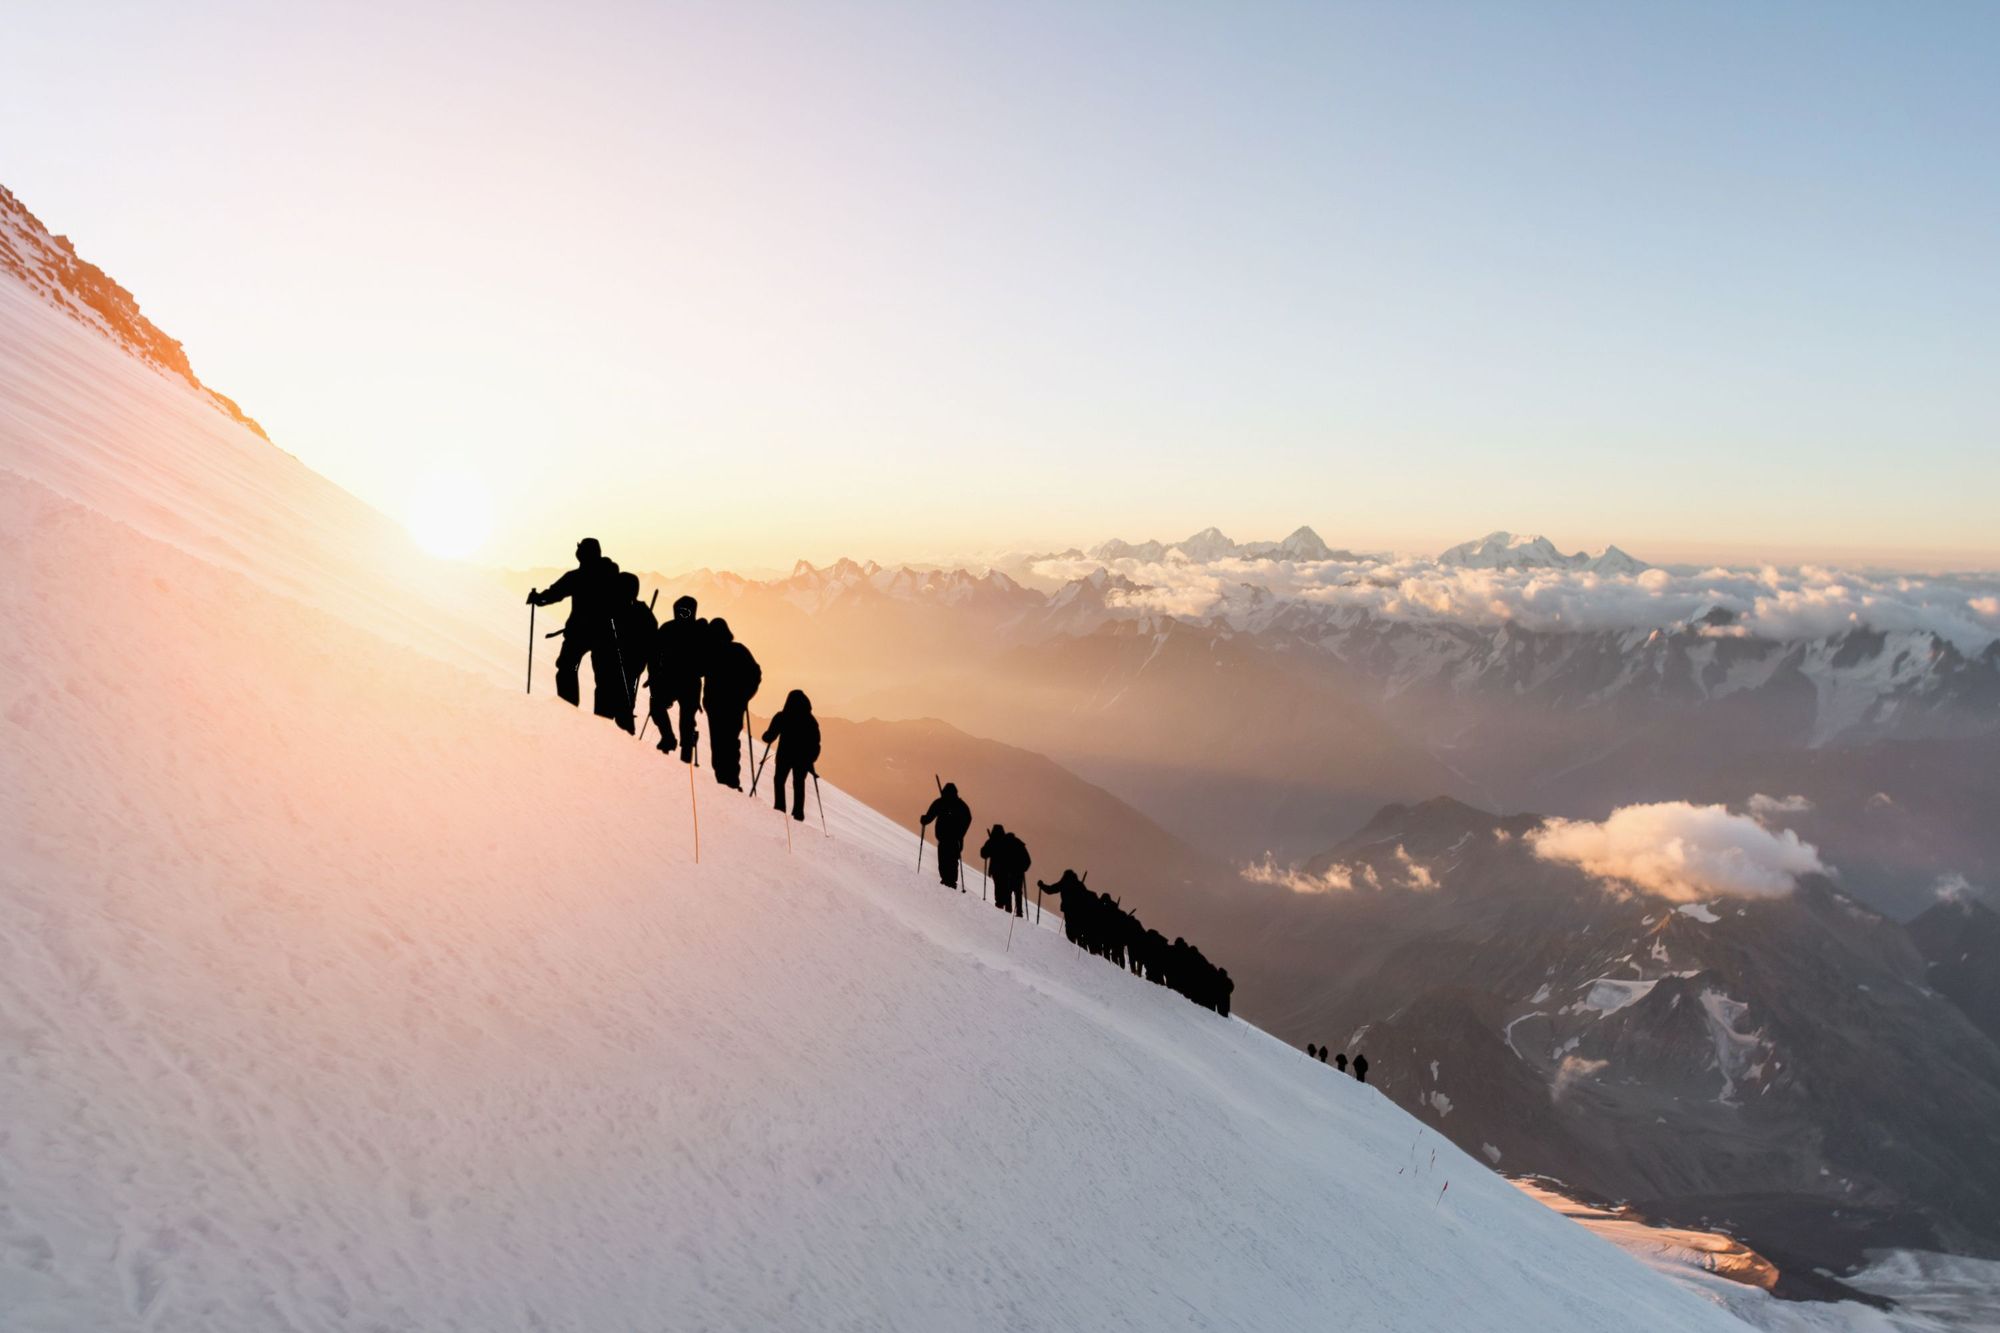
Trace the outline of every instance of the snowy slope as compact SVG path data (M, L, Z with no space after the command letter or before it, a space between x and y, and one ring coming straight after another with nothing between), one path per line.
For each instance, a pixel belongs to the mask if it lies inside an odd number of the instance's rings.
M248 577L264 588L333 612L382 635L491 673L496 680L513 679L522 652L516 639L491 633L467 616L464 609L491 591L491 581L472 571L424 557L399 526L215 409L207 394L134 356L33 289L0 275L0 465L151 535Z
M1366 1089L1271 1039L1070 951L1057 931L1022 929L916 872L910 835L828 789L829 840L808 830L792 847L772 813L700 780L701 863L695 864L686 771L592 719L503 683L484 620L518 613L509 605L453 606L454 576L398 548L380 520L159 373L94 351L0 280L0 589L5 847L0 946L0 1328L45 1329L1244 1328L1724 1329L1740 1325L1530 1200Z

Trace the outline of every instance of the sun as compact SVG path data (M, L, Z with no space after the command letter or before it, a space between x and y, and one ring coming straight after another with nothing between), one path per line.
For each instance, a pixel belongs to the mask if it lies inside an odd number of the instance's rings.
M405 525L416 545L434 556L456 559L472 554L487 540L492 524L492 501L484 486L466 471L439 471L426 477L412 494L407 507Z

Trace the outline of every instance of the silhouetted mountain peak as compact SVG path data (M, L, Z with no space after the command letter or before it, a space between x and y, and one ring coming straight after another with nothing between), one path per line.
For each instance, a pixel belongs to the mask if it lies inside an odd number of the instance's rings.
M68 237L52 233L4 186L0 186L0 273L14 275L41 298L82 324L112 339L137 358L185 382L229 416L268 440L261 426L242 412L234 401L199 381L180 342L167 335L145 316L133 295L96 265L79 257Z
M1440 795L1415 803L1392 803L1383 807L1354 835L1356 839L1375 838L1388 834L1402 834L1418 830L1429 832L1444 830L1454 833L1475 830L1489 830L1499 823L1498 817L1454 798Z

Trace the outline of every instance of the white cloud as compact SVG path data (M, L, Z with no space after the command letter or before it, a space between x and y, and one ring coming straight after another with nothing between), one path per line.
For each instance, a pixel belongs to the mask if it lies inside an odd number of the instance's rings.
M1053 557L1034 561L1023 572L1035 579L1055 584L1104 570L1136 586L1112 592L1106 601L1132 613L1160 613L1198 619L1257 606L1252 589L1277 599L1402 621L1449 621L1485 625L1515 623L1538 630L1670 630L1717 610L1728 622L1702 630L1716 637L1758 637L1787 641L1822 638L1861 628L1882 632L1928 631L1974 655L2000 637L2000 574L1918 576L1831 570L1823 567L1675 570L1656 567L1625 575L1575 568L1471 568L1442 565L1428 556L1371 556L1350 560L1307 561L1226 555L1198 563L1173 552L1165 559Z
M1947 872L1939 877L1932 887L1933 896L1940 902L1963 905L1977 900L1980 896L1966 876L1957 872Z
M1335 863L1316 873L1294 866L1280 866L1268 851L1258 860L1243 867L1239 873L1249 882L1272 885L1302 894L1345 893L1362 887L1378 891L1384 888L1384 876L1368 863ZM1402 844L1397 844L1392 854L1396 865L1389 876L1394 886L1410 890L1427 891L1437 888L1437 880L1428 867L1412 858Z
M1352 891L1356 886L1355 876L1349 867L1336 863L1320 874L1311 874L1298 867L1278 866L1268 851L1261 859L1246 866L1240 872L1243 878L1251 882L1281 887L1300 894L1314 894ZM1369 881L1373 880L1373 870L1362 867Z
M1428 867L1413 860L1402 843L1395 847L1394 855L1402 872L1404 888L1427 891L1437 887L1437 881Z
M1767 898L1789 895L1801 874L1826 872L1816 849L1789 830L1772 830L1750 816L1732 813L1721 805L1697 806L1684 801L1619 807L1603 822L1551 819L1527 836L1536 854L1543 859L1575 865L1591 875L1674 902L1700 902L1719 897Z
M1752 815L1762 821L1768 822L1783 816L1809 813L1815 808L1809 799L1801 795L1778 797L1758 793L1751 796L1747 804Z

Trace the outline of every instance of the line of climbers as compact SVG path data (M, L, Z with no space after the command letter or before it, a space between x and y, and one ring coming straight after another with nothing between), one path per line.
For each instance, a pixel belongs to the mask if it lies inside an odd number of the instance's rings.
M1354 1078L1365 1083L1369 1066L1368 1060L1364 1054L1356 1053L1352 1063L1352 1071ZM1308 1043L1306 1050L1309 1057L1324 1063L1328 1061L1328 1050L1325 1046ZM1335 1053L1332 1058L1332 1062L1338 1071L1346 1074L1349 1070L1349 1060L1345 1053Z
M1234 985L1227 971L1210 963L1197 947L1176 936L1170 943L1158 930L1150 928L1112 896L1089 889L1073 869L1066 869L1054 885L1037 880L1038 891L1057 895L1066 938L1081 949L1175 991L1195 1003L1228 1017ZM972 824L971 812L954 783L946 783L920 819L920 861L922 830L935 825L939 876L943 886L959 889L964 839ZM996 908L1024 916L1025 879L1032 862L1027 848L1019 837L995 823L978 852L988 868Z
M688 595L675 600L669 620L656 622L651 604L640 600L640 580L603 555L596 539L585 538L576 545L577 566L544 589L531 589L527 602L538 607L567 600L570 608L556 665L556 693L568 703L580 706L580 669L586 656L592 661L594 713L633 733L640 686L649 688L648 718L659 730L658 750L694 765L703 714L710 730L711 766L717 783L741 791L743 750L736 742L737 733L750 731L749 706L762 684L762 668L723 618L699 619L697 600ZM791 786L791 817L804 820L803 788L820 755L820 730L806 694L794 689L761 735L767 746L777 745L776 809L786 811L786 786Z
M640 579L603 555L598 540L585 537L576 547L577 566L543 589L531 589L526 601L536 608L567 600L570 611L564 627L555 671L557 694L580 707L580 671L586 656L592 661L594 713L633 733L640 686L649 688L648 718L659 730L658 750L697 765L698 718L705 713L710 731L711 764L717 783L740 791L742 752L734 741L738 732L750 733L749 705L762 684L761 667L722 618L699 619L696 599L686 595L673 602L671 619L657 622L651 603L640 600ZM1235 983L1180 936L1170 942L1109 895L1093 891L1068 868L1054 885L1037 881L1038 890L1057 895L1068 941L1227 1017ZM795 688L761 735L767 754L776 743L775 808L784 813L789 784L793 819L804 820L804 781L816 772L822 738L807 695ZM1026 874L1033 862L1021 838L994 824L980 850L997 907L1023 917ZM939 796L921 817L921 832L935 824L940 879L945 886L959 888L964 841L973 819L955 784L941 784Z

